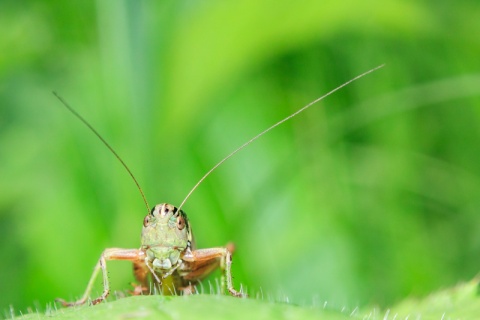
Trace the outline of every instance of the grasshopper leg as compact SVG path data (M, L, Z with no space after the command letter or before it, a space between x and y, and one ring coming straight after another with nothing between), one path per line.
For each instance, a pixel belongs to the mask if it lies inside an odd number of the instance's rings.
M137 262L144 259L144 252L138 249L107 248L103 252L95 267L86 289L81 299L73 302L69 302L62 299L57 298L56 301L67 307L81 305L85 303L89 297L97 276L101 269L102 272L103 280L103 294L90 302L94 305L97 304L106 299L110 292L106 261L113 260L123 260Z
M241 291L234 290L231 270L232 258L233 245L228 244L227 247L223 247L200 249L194 250L184 255L183 260L189 265L190 271L184 278L195 280L205 276L216 268L220 264L221 269L224 271L224 275L226 279L226 283L227 289L232 296L239 297L247 297L247 295Z

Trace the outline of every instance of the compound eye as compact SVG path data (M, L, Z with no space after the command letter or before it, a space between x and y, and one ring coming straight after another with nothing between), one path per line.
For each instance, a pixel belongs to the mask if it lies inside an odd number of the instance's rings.
M149 224L151 216L152 215L149 215L145 216L145 217L143 221L143 226L145 227Z
M179 230L183 230L185 227L185 221L183 217L184 216L179 215L177 218L176 222L177 226L177 227Z

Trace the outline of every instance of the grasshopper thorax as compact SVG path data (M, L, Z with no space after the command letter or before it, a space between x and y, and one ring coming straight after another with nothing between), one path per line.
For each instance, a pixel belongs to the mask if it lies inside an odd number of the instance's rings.
M192 244L192 235L187 216L183 211L172 205L164 203L165 204L159 204L152 208L151 213L144 218L141 242L141 249L145 251L148 260L156 271L162 270L167 271L176 265L182 254L186 250L191 248Z

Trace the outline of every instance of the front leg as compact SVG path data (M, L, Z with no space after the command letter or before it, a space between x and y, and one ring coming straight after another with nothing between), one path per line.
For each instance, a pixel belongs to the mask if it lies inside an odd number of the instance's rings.
M186 252L182 259L187 262L189 267L186 274L184 275L184 279L189 280L195 280L203 278L219 266L224 270L224 275L226 278L227 289L232 296L239 297L247 297L247 295L241 291L234 290L231 271L232 258L232 254L228 248L224 247L218 247L216 248L198 249L190 252Z
M70 307L71 306L81 305L85 303L89 297L97 276L100 270L102 270L103 280L103 292L101 296L91 301L93 305L97 304L106 299L109 294L110 289L109 288L108 274L107 272L106 261L111 260L125 260L134 262L143 261L145 257L143 250L134 249L108 248L104 250L100 257L95 267L86 289L81 299L73 302L68 302L62 299L57 298L56 301L61 303L64 306Z

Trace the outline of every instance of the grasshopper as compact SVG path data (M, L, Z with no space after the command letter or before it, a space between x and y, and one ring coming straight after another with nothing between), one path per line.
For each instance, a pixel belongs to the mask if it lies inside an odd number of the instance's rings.
M150 210L147 200L138 182L128 167L113 149L93 127L55 92L53 92L63 105L91 130L105 145L123 165L134 181L145 203L148 213L143 220L143 227L141 237L141 244L140 249L108 248L103 251L95 267L83 296L78 301L68 302L62 299L56 299L64 306L71 306L82 305L88 300L98 274L102 271L103 283L103 293L90 302L94 305L106 300L110 292L107 268L107 261L114 260L127 260L133 263L134 275L139 284L135 286L133 294L149 294L152 286L164 295L181 294L191 294L195 292L195 285L213 271L219 267L223 270L222 282L222 292L226 288L231 295L237 297L247 297L247 294L234 288L231 274L232 256L234 249L232 244L222 247L196 249L194 244L192 230L186 214L181 209L189 197L210 173L231 157L269 131L354 81L384 66L380 65L353 78L313 101L260 133L236 149L220 161L202 177L186 196L179 207L164 203L156 205Z

